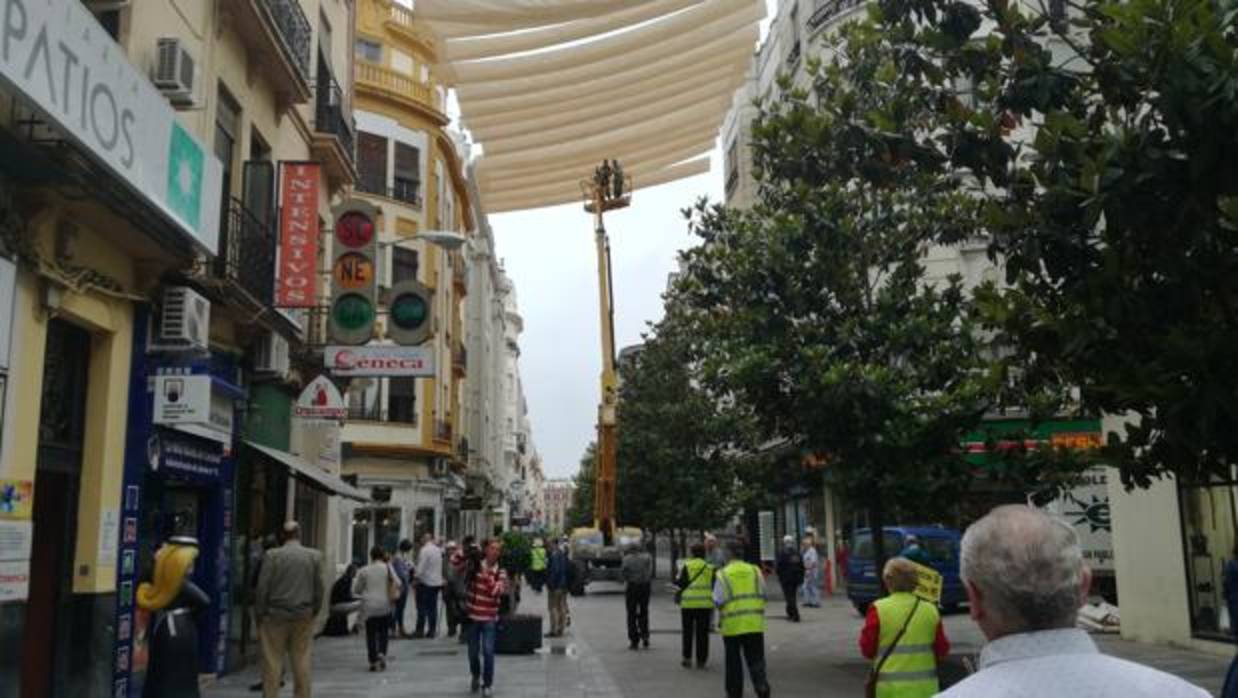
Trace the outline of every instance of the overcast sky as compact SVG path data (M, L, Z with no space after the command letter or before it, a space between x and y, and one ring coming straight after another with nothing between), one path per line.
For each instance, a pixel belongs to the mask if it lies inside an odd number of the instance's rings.
M499 255L514 282L525 323L520 364L536 443L548 477L573 476L586 446L595 435L601 356L596 257L591 217L578 204L490 216ZM662 316L662 298L669 273L677 267L677 252L694 243L680 211L705 195L718 202L722 197L722 164L720 151L715 149L710 173L666 185L636 191L631 208L607 215L607 227L611 242L616 307L615 328L618 349L640 342L642 333ZM773 17L778 0L768 0L769 17Z

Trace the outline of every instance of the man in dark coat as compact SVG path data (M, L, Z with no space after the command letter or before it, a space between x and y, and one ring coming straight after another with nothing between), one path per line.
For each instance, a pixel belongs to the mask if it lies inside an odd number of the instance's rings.
M786 611L788 619L793 622L800 622L800 616L797 603L797 592L805 577L805 571L802 557L795 545L795 540L793 536L788 535L783 538L783 545L776 558L776 570L786 603Z

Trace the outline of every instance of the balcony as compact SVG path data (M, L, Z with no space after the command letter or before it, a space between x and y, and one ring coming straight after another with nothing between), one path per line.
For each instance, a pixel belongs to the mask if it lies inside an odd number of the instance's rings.
M807 24L810 31L815 31L845 12L864 4L866 0L824 0L808 19Z
M348 409L348 420L353 421L362 421L415 426L417 422L415 410L410 412L401 408L390 410L384 409L377 403L373 405L350 405Z
M282 105L305 103L312 97L310 64L313 29L298 0L226 0L222 9L225 19L249 50L251 63L267 76Z
M452 361L453 371L457 376L462 377L466 375L467 371L467 349L461 344L457 344L453 347L452 354Z
M356 181L355 156L355 131L353 117L346 103L344 92L334 77L320 76L315 103L314 133L311 148L315 158L322 162L331 180L350 185Z
M448 119L444 114L439 92L432 84L420 81L410 75L373 63L358 59L355 64L355 82L358 90L372 93L396 104L416 110L444 125L448 124Z
M367 176L368 173L360 172L356 187L358 192L385 197L400 202L417 209L421 209L423 205L420 182L396 180L394 187L388 187L376 176Z
M275 281L276 236L272 225L261 221L236 198L230 198L221 223L219 254L216 258L214 271L217 278L242 291L254 302L267 309L272 306Z
M466 264L463 255L458 254L453 256L451 263L452 267L452 278L454 289L460 296L465 296L468 292L468 273Z

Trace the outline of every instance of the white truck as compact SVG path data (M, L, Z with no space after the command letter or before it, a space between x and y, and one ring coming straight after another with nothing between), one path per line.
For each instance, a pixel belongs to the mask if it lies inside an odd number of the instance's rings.
M1102 466L1087 470L1078 486L1044 506L1043 510L1073 526L1079 536L1085 562L1093 572L1093 594L1102 596L1107 602L1117 605L1117 600L1109 498L1107 483L1108 470Z

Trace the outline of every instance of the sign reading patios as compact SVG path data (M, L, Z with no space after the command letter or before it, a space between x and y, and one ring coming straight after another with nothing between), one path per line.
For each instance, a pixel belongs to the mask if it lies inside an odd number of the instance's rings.
M213 255L217 251L223 167L177 120L175 112L147 78L130 63L125 54L79 0L0 0L0 86L15 91L63 134L127 184L133 196L147 200L198 247Z

